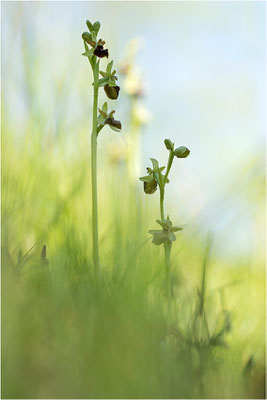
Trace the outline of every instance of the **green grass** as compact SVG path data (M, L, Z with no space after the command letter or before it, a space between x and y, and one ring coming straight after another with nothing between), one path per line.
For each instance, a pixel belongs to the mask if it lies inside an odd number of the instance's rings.
M99 217L101 272L101 291L95 291L92 256L90 172L89 151L86 145L87 133L77 133L76 146L71 157L64 156L64 149L57 141L45 147L42 139L34 140L33 133L28 132L28 139L16 145L14 132L4 122L2 130L2 398L264 398L264 273L259 260L253 268L241 259L232 265L227 265L211 252L205 284L205 311L209 332L208 338L202 314L196 318L202 281L202 267L205 250L205 239L196 227L190 227L177 235L172 254L172 301L173 315L170 327L167 321L167 306L164 291L164 256L162 248L152 245L147 233L158 216L157 200L148 199L137 184L133 183L122 166L107 166L106 149L102 142L99 166ZM223 333L215 345L211 340L223 327L225 310L229 313L231 325ZM46 244L49 264L45 265L41 262L41 249ZM22 261L18 262L19 251L23 256L34 244L35 246Z

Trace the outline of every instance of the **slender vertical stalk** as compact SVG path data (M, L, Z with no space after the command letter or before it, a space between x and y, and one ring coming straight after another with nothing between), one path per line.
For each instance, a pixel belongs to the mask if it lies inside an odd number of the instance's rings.
M160 210L161 220L165 219L164 218L164 187L160 189Z
M166 276L166 283L167 303L167 307L168 315L170 315L171 307L171 273L170 275L171 268L170 257L171 253L171 249L172 243L168 241L164 243L165 260Z
M98 232L98 222L97 199L97 119L98 97L98 92L99 88L97 84L99 72L99 68L98 63L95 63L93 70L94 82L93 110L93 119L91 139L91 166L92 188L92 222L93 244L93 253L94 267L95 279L97 286L99 283L100 276L99 265L99 255Z

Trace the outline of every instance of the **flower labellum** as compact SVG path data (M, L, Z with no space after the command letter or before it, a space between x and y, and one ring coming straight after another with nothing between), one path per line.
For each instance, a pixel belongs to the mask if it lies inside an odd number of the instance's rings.
M104 87L105 92L108 98L111 99L117 99L119 95L120 87L118 86L109 86L107 83Z
M157 189L157 182L154 178L151 182L144 182L144 192L147 194L153 194Z
M110 126L118 129L121 130L121 122L111 117L109 117L105 120L105 124L109 125Z
M93 54L98 57L100 58L107 57L108 59L108 49L104 49L103 46L104 45L97 45L97 47L95 49Z

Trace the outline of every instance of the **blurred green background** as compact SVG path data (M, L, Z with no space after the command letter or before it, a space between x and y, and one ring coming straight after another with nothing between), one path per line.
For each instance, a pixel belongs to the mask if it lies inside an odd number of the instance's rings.
M265 360L264 181L264 110L265 66L264 41L264 2L114 2L2 2L2 331L2 398L264 398ZM92 96L92 75L87 60L80 55L83 51L82 32L86 30L85 19L101 21L100 37L104 39L118 73L121 92L118 101L108 103L122 123L122 134L116 134L107 127L100 133L98 149L100 259L103 285L101 293L96 292L93 278L91 230L90 143ZM159 216L159 194L145 195L138 177L143 176L152 156L166 166L167 153L162 142L166 137L192 150L189 158L175 161L167 188L166 209L174 223L184 225L172 249L172 328L167 324L164 288L164 249L150 244L148 230L156 228L155 221ZM212 237L205 287L205 314L197 316L208 232ZM44 243L47 247L48 265L41 264L40 255ZM107 99L102 91L100 105ZM102 71L108 61L102 60Z

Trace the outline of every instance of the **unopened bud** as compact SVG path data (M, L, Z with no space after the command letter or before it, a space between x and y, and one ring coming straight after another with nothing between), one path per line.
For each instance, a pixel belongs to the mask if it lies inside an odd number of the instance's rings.
M173 144L170 139L165 139L164 142L166 149L170 151L173 150Z
M190 150L186 147L184 146L180 146L180 147L175 149L174 154L176 157L181 158L185 158L190 154Z

